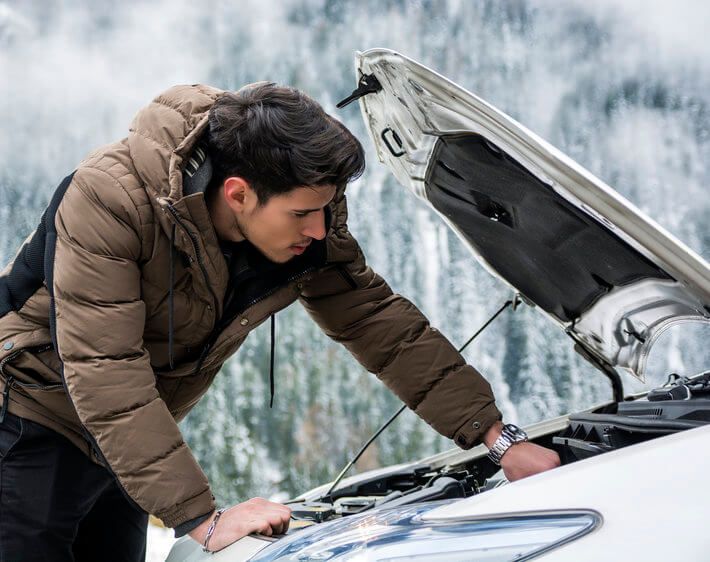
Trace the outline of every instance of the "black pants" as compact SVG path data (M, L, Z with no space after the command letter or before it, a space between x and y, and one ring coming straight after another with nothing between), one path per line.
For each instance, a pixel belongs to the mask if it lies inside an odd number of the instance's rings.
M112 475L105 469L91 462L84 453L63 436L41 425L8 413L0 428L0 562L65 561L90 562L118 561L135 562L145 560L148 515L129 503Z

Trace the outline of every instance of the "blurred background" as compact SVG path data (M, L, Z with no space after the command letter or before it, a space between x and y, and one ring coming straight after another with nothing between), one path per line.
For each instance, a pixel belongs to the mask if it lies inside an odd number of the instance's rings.
M92 148L123 137L136 110L173 84L202 82L230 90L259 79L297 86L321 102L362 140L368 152L368 173L349 188L350 225L372 266L399 292L413 300L457 347L512 295L509 288L485 272L432 212L397 185L375 158L356 105L337 111L334 104L355 88L353 52L375 47L392 48L433 68L503 110L588 168L706 259L710 258L709 201L710 151L710 43L707 39L708 5L702 2L595 1L377 0L188 1L20 0L0 3L0 266L10 260L19 244L36 225L54 187ZM256 331L221 373L213 387L180 427L210 479L219 504L229 504L259 495L279 501L333 478L362 442L401 405L398 399L320 331L296 304L278 317L275 406L269 410L268 327ZM536 310L526 307L503 314L464 354L491 381L506 419L524 424L610 398L608 381L573 352L570 340ZM408 411L377 440L356 468L362 470L422 456L454 446ZM670 331L650 356L648 384L655 384L672 371L688 375L708 362L708 331L686 335Z

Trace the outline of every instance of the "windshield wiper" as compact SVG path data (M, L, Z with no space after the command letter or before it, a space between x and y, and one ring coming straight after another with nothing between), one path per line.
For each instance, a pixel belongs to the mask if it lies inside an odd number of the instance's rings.
M351 467L355 464L367 449L388 426L408 407L404 403L400 409L396 412L371 436L354 457L342 470L324 496L322 496L321 501L328 502L332 502L331 494ZM459 354L477 337L507 308L512 305L514 311L522 301L519 293L516 293L512 300L508 300L478 329L458 350Z

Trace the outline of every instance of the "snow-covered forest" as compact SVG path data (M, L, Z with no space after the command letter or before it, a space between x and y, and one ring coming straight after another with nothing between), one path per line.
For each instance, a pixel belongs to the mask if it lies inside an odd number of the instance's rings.
M133 114L159 92L174 84L202 82L233 90L250 81L267 79L300 87L359 135L368 150L368 172L349 188L350 225L371 264L395 289L412 300L459 346L511 296L510 289L484 271L451 232L426 207L401 188L375 158L355 104L337 111L334 104L354 88L353 52L374 47L390 47L433 68L509 114L591 170L706 259L710 258L710 189L710 46L704 28L710 14L700 3L581 1L417 0L143 1L0 1L0 263L4 265L37 222L53 188L93 147L125 136ZM361 443L401 405L397 398L321 332L297 304L278 315L275 406L269 410L268 326L256 330L180 427L207 473L220 503L237 502L257 495L281 499L333 478ZM608 381L573 352L570 339L536 310L524 306L504 313L464 354L490 380L507 420L525 423L591 405L610 396ZM407 411L376 442L356 467L360 470L423 456L454 445ZM708 357L707 331L688 336L671 331L651 358L649 379L656 382L673 369L689 375Z

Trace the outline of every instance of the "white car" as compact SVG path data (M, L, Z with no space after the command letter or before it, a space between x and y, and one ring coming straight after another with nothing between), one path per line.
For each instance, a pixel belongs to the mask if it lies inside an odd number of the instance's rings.
M213 555L206 554L188 537L176 542L167 562L211 561L254 562L322 560L349 561L596 561L601 560L710 561L710 535L704 526L710 509L710 486L705 486L710 447L710 372L675 379L648 394L626 396L617 368L642 378L650 349L664 330L681 322L710 323L710 269L707 263L594 176L509 117L433 71L395 52L378 48L356 55L358 86L350 101L357 99L377 153L401 184L431 205L489 269L560 326L570 336L570 344L611 381L612 401L590 410L526 427L530 440L558 450L564 466L514 483L506 482L481 445L466 452L456 449L415 462L371 471L308 492L290 502L296 520L283 538L249 536Z

